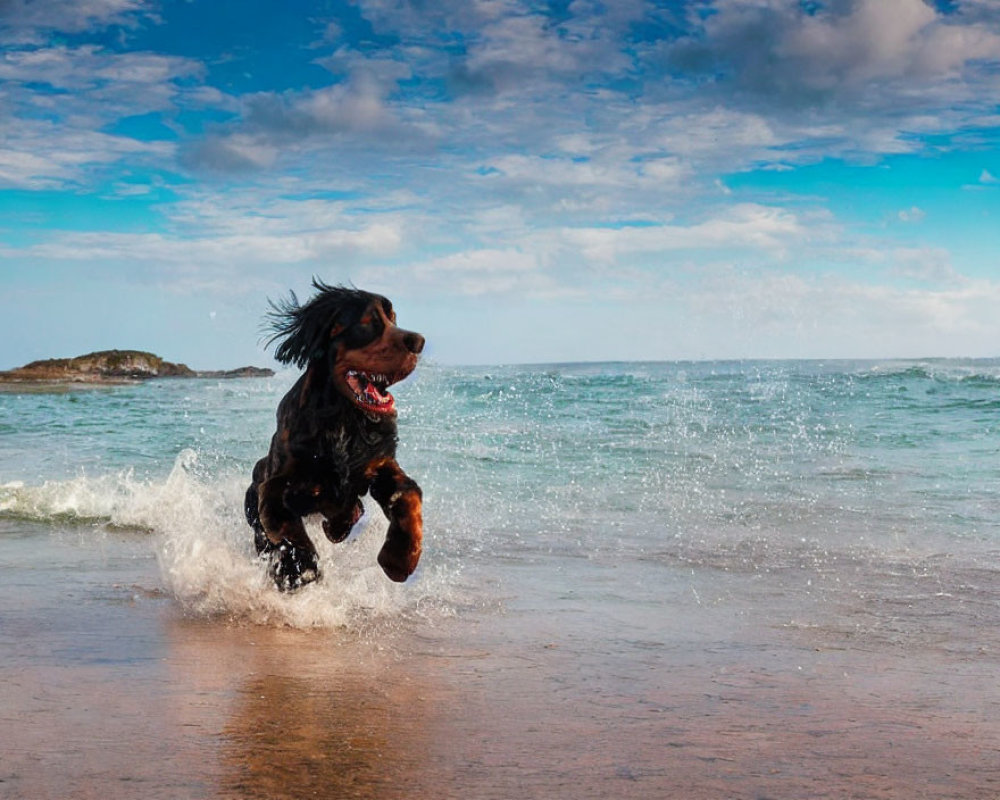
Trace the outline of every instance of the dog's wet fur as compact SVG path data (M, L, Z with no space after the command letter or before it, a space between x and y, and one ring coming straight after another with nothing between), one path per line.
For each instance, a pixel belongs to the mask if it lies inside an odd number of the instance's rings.
M304 373L277 406L277 427L267 455L256 463L245 499L246 519L254 530L257 553L267 560L270 575L280 590L294 590L320 577L316 551L303 523L303 517L320 513L324 534L331 542L343 542L364 511L360 498L370 492L390 522L377 562L392 581L404 582L416 569L422 548L422 490L396 463L397 432L395 400L386 388L413 372L425 341L420 334L399 328L390 301L383 296L314 280L315 295L303 305L294 297L272 305L270 320L276 360L304 368Z

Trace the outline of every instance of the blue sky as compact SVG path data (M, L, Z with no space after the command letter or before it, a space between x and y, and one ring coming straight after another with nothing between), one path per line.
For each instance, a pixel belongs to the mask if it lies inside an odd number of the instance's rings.
M999 356L1000 337L1000 4L992 0L702 0L681 1L357 0L346 2L223 0L4 0L0 16L0 367L113 347L142 348L202 369L271 362L261 348L259 325L269 298L306 290L312 275L388 294L404 324L427 335L429 357L443 363L712 358Z

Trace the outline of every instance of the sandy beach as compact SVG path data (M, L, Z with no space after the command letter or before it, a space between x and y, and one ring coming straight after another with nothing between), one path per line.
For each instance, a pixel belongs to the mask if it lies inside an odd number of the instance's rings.
M556 580L549 595L531 572L551 568L545 563L506 566L536 590L509 595L501 606L471 615L359 632L268 627L224 618L191 618L162 589L148 536L109 531L96 546L78 527L53 534L8 520L0 553L0 644L0 723L5 731L0 773L0 795L6 798L512 798L988 798L1000 795L1000 741L996 586L976 584L985 577L945 564L938 576L954 590L941 607L907 604L908 583L920 575L865 575L878 590L877 602L850 610L786 591L800 577L791 569L763 591L751 575L695 576L689 570L653 565L638 581L659 581L647 604L616 603L614 563L583 565L574 579L607 590L599 607ZM70 562L78 565L73 581L47 579Z

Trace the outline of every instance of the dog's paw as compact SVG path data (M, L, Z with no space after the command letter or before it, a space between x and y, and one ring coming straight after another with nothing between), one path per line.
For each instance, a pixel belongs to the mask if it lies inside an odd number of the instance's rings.
M364 506L358 499L353 506L346 512L331 518L324 518L322 522L322 528L328 540L336 544L342 542L348 538L354 526L361 518L364 512Z
M278 590L284 592L297 590L319 579L320 573L315 553L296 546L286 540L278 545L270 545L270 549L261 553L261 557L267 560L267 569Z
M396 582L404 582L416 570L421 554L421 538L405 532L397 525L393 524L390 528L385 542L379 553L377 560L387 577Z
M378 562L387 576L393 581L403 582L415 571L421 555L423 534L422 519L422 503L419 489L397 492L390 500L390 523L384 544L378 556Z
M396 550L384 545L379 554L377 560L387 577L396 582L405 582L416 568L420 555L419 549L414 553L401 553Z

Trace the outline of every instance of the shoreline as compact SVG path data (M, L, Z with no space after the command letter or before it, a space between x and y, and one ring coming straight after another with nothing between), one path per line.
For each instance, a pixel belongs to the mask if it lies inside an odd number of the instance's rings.
M19 733L0 761L0 793L13 800L66 797L298 798L307 796L388 799L439 797L656 800L778 797L977 800L1000 793L1000 689L995 682L1000 654L994 607L989 620L963 615L965 597L955 597L937 626L949 635L927 635L920 624L904 624L906 605L886 609L882 622L851 626L859 610L823 606L821 615L778 588L765 592L748 576L650 566L637 581L659 580L643 604L613 593L599 601L543 580L557 562L505 566L498 608L469 607L452 617L403 621L378 631L268 627L221 617L191 617L161 586L153 539L146 535L57 528L0 519L0 645L0 724ZM588 564L573 575L577 586L611 585L615 566ZM977 593L996 596L980 575ZM798 607L802 621L792 626L787 615ZM36 569L21 569L30 554Z
M195 380L233 380L247 378L266 378L273 377L275 373L269 370L261 370L260 374L246 374L239 370L232 371L204 371L189 375L178 375L143 377L113 377L99 376L52 378L11 378L0 373L0 392L13 392L22 391L30 393L39 393L48 391L60 393L79 389L102 388L141 385L149 382Z

